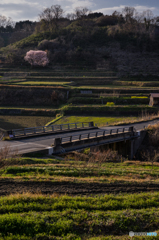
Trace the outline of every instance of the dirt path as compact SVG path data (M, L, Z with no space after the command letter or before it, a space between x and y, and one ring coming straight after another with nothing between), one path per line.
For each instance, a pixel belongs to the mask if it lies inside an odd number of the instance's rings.
M12 180L1 180L0 183L0 196L18 193L22 193L27 192L36 193L49 194L58 193L60 194L79 195L104 194L109 193L118 193L122 192L129 193L146 192L155 191L159 191L159 184L140 184L134 183L130 184L114 183L110 184L94 183L74 183L62 182L40 181L27 181L23 182L23 181L20 182Z

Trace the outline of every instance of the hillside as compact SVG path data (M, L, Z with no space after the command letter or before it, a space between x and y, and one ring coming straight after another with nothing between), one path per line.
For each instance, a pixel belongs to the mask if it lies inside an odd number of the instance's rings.
M135 118L150 114L157 114L158 107L149 107L149 96L151 92L159 92L159 86L158 80L159 72L159 28L157 22L140 22L134 18L128 18L116 15L109 16L99 15L94 13L92 18L87 16L69 20L63 17L58 28L49 29L49 23L42 21L36 24L34 33L23 39L0 49L0 58L1 62L0 75L0 115L46 116L55 118L57 115L66 116L79 116L82 122L88 117L105 117L105 123L119 122L118 121L110 120L119 117L120 121L127 121L131 117ZM32 66L23 59L29 50L39 50L46 51L49 62L48 66L44 67L38 66ZM22 120L17 126L26 127L21 124ZM100 119L95 123L100 124ZM65 118L60 121L65 121ZM5 129L7 125L5 122Z
M159 27L151 25L148 31L142 23L138 24L123 23L121 24L117 23L114 25L109 25L109 22L103 22L102 18L96 18L94 19L87 19L70 21L68 25L59 29L60 30L51 32L46 30L39 32L37 31L23 39L0 49L0 58L4 66L19 66L19 64L24 67L28 68L29 64L25 62L24 57L29 50L43 50L47 52L50 63L48 67L52 69L61 68L84 68L97 69L101 68L107 70L114 70L118 72L119 76L128 75L128 74L133 75L145 74L150 75L158 75L159 73L158 67L159 61Z

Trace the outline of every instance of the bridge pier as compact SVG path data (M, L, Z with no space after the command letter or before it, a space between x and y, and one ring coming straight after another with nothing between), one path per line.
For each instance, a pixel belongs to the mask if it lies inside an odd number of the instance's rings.
M126 157L128 157L129 160L132 160L134 156L134 140L128 140L126 141L116 142L107 144L100 146L96 147L92 147L90 148L90 152L100 151L102 152L106 151L110 149L113 151L115 151L119 152L117 153Z
M130 160L132 160L134 156L134 140L131 140L131 144L130 153Z

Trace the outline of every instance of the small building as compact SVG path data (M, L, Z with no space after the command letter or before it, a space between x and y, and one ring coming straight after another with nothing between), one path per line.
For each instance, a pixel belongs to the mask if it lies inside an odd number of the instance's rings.
M149 106L159 106L159 93L151 93L150 95L150 99Z

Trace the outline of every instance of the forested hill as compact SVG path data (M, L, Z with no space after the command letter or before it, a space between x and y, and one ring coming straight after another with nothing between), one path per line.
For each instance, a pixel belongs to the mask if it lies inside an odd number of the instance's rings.
M18 29L13 31L12 34L16 36L16 31L20 33L24 36L22 38L19 33L19 39L24 38L0 49L0 57L2 63L9 64L19 65L19 63L27 66L24 57L29 50L42 50L47 51L50 63L49 67L69 65L70 66L79 66L79 65L92 68L97 67L116 69L119 73L124 74L127 72L137 74L145 71L145 65L146 67L146 73L151 74L158 72L159 58L159 25L158 27L159 18L152 15L151 11L146 11L141 14L137 13L135 9L127 6L121 13L115 11L112 15L104 15L101 13L88 13L88 9L78 9L74 14L63 17L61 7L61 16L59 13L59 18L52 17L51 19L47 19L47 10L40 14L40 22L29 24L30 28L30 32L25 30L27 27L27 23L23 25L24 29ZM1 29L0 37L1 37L8 33ZM25 38L25 34L30 36Z

